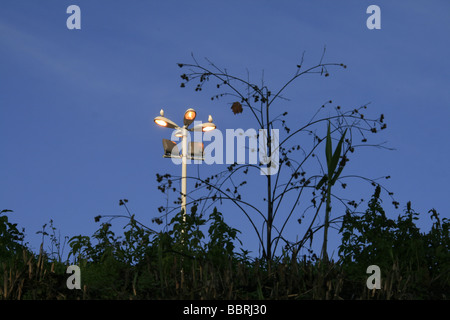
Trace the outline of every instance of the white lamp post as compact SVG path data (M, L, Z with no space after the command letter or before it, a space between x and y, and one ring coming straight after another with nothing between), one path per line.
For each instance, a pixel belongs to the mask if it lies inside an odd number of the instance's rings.
M212 122L212 118L210 114L208 118L208 123L203 123L190 129L188 127L193 122L196 117L196 110L190 108L185 111L183 122L185 124L181 127L174 122L164 116L164 112L161 108L160 115L154 118L154 122L160 126L170 128L177 130L175 135L182 138L182 151L181 156L177 153L177 149L173 150L176 146L175 142L163 138L163 144L165 153L163 157L177 158L181 157L182 161L181 195L181 208L183 212L183 220L185 220L186 208L186 197L187 193L186 189L187 165L187 159L203 160L203 156L199 159L191 155L188 155L187 146L187 137L188 131L200 131L205 132L214 130L217 127Z

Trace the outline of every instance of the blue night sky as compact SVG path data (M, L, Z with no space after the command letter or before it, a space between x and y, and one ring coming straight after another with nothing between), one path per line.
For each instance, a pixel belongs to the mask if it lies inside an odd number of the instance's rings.
M249 113L234 115L230 109L230 98L212 102L209 97L216 93L213 85L198 94L191 86L180 88L182 70L176 64L180 62L192 63L191 52L201 62L205 56L230 72L246 78L248 68L252 81L260 82L262 71L267 86L278 89L294 72L304 51L306 65L316 65L326 45L325 62L344 63L349 67L332 69L329 78L311 75L299 79L285 92L290 101L281 101L278 108L289 111L288 125L294 129L309 120L321 104L330 100L348 110L370 102L367 116L385 115L387 129L374 136L372 142L385 142L395 151L363 147L353 154L345 170L373 178L389 174L392 178L383 182L401 204L396 211L387 195L383 206L392 218L403 212L407 201L411 200L413 209L423 214L418 224L427 232L431 224L427 211L433 207L444 217L449 217L450 99L450 18L450 1L388 1L384 0L364 1L125 1L47 0L43 1L1 0L0 12L0 209L12 209L11 220L25 229L27 239L34 248L39 247L40 237L34 233L52 218L62 236L91 235L99 226L93 218L100 214L125 214L123 208L118 206L119 199L129 198L129 207L143 223L158 229L150 220L159 215L157 208L165 203L165 197L157 190L156 173L180 174L181 168L162 158L161 138L170 138L171 131L155 126L153 119L163 107L167 117L180 122L187 107L195 107L199 120L206 121L210 113L219 129L256 127ZM256 240L245 217L231 206L224 205L220 208L228 224L241 230L244 246L254 252L258 251ZM366 8L373 3L381 7L381 30L368 30ZM68 30L66 8L73 3L81 8L81 30ZM373 192L373 186L348 185L344 197L369 199ZM207 174L226 168L222 166L191 165L187 171ZM247 191L249 196L264 192L257 185ZM292 229L303 236L304 229L293 220ZM258 173L248 179L261 179ZM330 247L338 245L336 236ZM115 221L120 227L125 221Z

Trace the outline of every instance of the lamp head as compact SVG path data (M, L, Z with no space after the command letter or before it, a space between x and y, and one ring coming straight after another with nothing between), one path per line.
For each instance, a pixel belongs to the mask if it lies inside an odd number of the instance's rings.
M216 125L210 122L208 123L204 123L202 127L202 131L204 132L208 132L216 129Z
M194 109L190 108L188 109L187 109L184 115L184 124L185 126L189 126L194 120L196 117L196 111Z
M166 127L168 123L165 120L161 119L156 119L155 117L154 122L160 126L165 127Z
M170 128L176 129L180 127L175 123L169 119L165 117L161 116L158 116L154 118L154 122L160 126Z
M183 137L183 130L185 129L178 129L174 132L174 136L179 137L179 138Z
M208 132L216 129L216 125L213 123L209 122L207 123L202 123L198 125L191 129L192 131L196 131L196 132L200 131L204 132Z

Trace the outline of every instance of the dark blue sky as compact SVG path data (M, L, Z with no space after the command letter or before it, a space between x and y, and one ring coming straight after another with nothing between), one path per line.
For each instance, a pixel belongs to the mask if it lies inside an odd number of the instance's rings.
M177 121L188 107L194 107L201 121L211 113L220 129L256 127L249 114L233 115L229 108L231 100L210 101L213 90L197 93L191 88L181 88L179 62L192 62L191 52L200 60L206 57L235 74L246 77L246 67L255 82L259 82L263 69L266 86L277 89L293 74L303 52L307 66L319 61L325 44L327 49L325 61L345 63L349 68L333 70L330 77L308 76L295 83L285 94L291 101L279 103L280 110L289 110L292 129L308 121L320 105L329 100L346 108L352 108L371 102L368 115L384 114L389 128L373 138L375 143L386 141L395 151L368 148L354 154L347 170L369 177L392 176L383 184L394 192L401 208L395 210L386 196L385 206L391 217L396 217L410 199L415 210L424 214L420 221L425 231L431 226L426 211L435 207L442 216L448 217L450 134L450 47L448 39L450 3L446 1L200 1L19 1L5 0L0 3L0 209L14 209L11 219L26 229L27 239L37 248L40 239L34 233L52 218L62 235L92 234L99 226L92 219L99 214L120 214L125 212L118 205L118 199L128 198L130 207L143 222L155 227L149 220L158 215L157 208L165 203L155 181L155 173L179 174L181 169L162 157L161 138L170 138L170 131L156 127L152 120L163 107L167 116ZM230 207L223 206L222 210L228 224L246 231L242 237L247 247L256 252L255 239L244 216ZM381 30L368 30L366 9L371 3L381 7ZM67 30L67 6L75 4L81 7L81 30ZM374 188L357 186L346 190L346 197L369 198ZM199 167L206 172L225 169ZM254 187L255 194L262 192Z

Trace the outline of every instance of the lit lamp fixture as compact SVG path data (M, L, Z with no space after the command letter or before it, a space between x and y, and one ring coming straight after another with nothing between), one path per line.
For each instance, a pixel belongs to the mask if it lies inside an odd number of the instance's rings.
M196 110L190 108L185 111L183 122L185 126L179 127L176 123L165 117L163 109L160 112L160 116L154 117L154 122L158 125L163 127L175 129L175 136L182 138L182 153L180 156L176 143L170 140L163 139L164 154L163 157L176 158L182 158L182 184L181 197L182 201L181 208L183 211L183 218L185 221L186 207L186 171L187 158L197 160L203 160L203 152L204 148L203 143L199 143L191 142L188 153L187 138L187 131L195 131L208 132L216 129L216 125L212 123L213 120L211 115L209 115L207 123L203 123L190 129L188 127L196 119Z
M204 132L208 132L213 130L216 129L216 125L213 123L212 122L213 120L211 115L209 115L207 123L203 123L192 128L192 131L196 131L196 132L200 131Z
M217 128L216 127L214 124L210 123L203 123L197 127L202 130L194 130L196 129L194 126L193 130L194 129L193 131L197 131L208 132L213 130Z
M179 128L177 124L170 120L165 117L164 118L164 113L163 109L161 109L160 114L161 115L154 118L154 122L160 126L164 127L173 128L175 128L173 129Z
M175 132L174 136L175 134L175 136L180 138L183 137L183 133L181 129L177 129Z
M194 109L190 108L185 112L184 117L184 125L187 126L188 126L194 121L196 117L196 113Z

